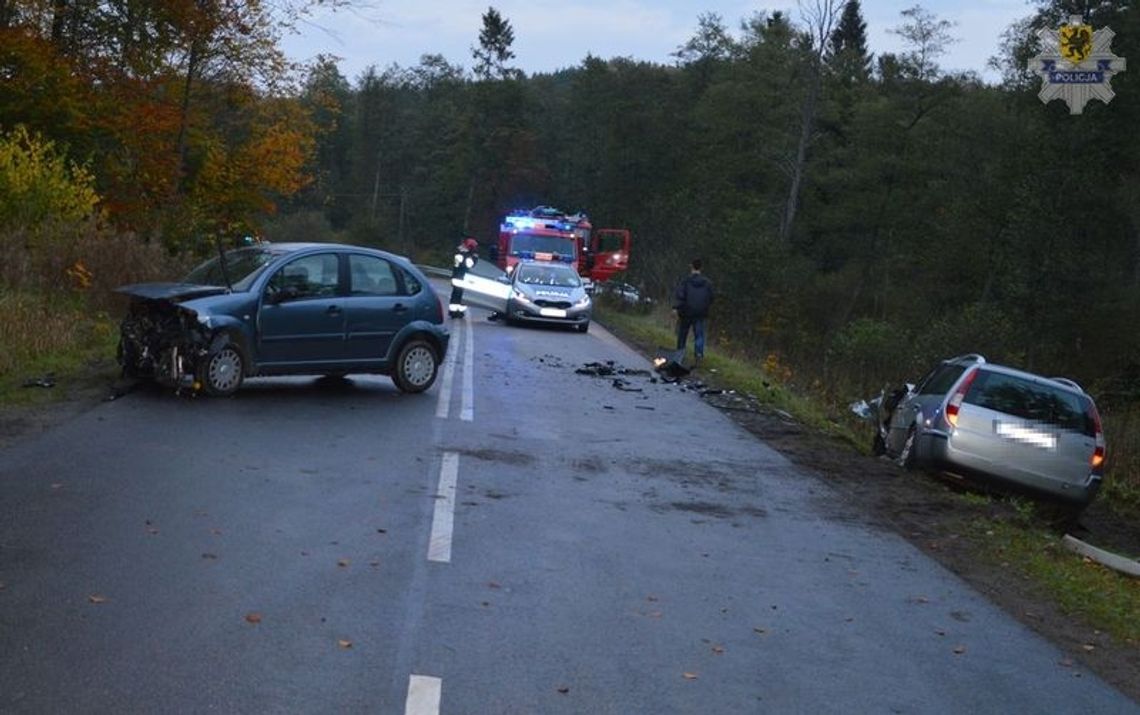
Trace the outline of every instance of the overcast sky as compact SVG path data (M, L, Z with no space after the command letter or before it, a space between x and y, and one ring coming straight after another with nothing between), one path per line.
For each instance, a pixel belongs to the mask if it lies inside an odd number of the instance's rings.
M671 65L670 53L694 34L700 13L717 12L734 31L743 19L761 11L785 10L798 20L795 0L746 1L742 0L491 0L373 0L357 3L357 9L321 13L300 26L301 34L283 38L284 51L295 60L309 60L321 53L339 56L341 73L353 82L368 65L382 69L394 63L406 67L415 66L423 54L440 54L453 64L472 67L471 46L477 44L482 14L492 5L509 21L515 32L514 65L528 73L545 72L579 65L589 52L604 59L621 56ZM1011 22L1033 12L1028 0L927 0L920 4L940 17L957 23L953 33L959 40L940 63L945 70L975 70L991 81L996 75L985 70L986 59L997 53L999 37ZM900 11L916 4L916 0L863 0L861 4L872 53L899 51L899 39L888 31L900 24Z

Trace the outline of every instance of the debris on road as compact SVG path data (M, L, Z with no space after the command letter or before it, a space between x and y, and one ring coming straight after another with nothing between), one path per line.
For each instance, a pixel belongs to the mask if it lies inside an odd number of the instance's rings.
M21 385L26 388L32 387L51 388L55 386L55 373L48 373L40 377L30 378Z

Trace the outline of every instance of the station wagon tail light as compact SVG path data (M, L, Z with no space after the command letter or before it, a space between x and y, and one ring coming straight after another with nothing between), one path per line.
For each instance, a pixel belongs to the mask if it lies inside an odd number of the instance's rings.
M962 381L947 405L945 411L946 419L951 427L956 427L961 405L968 390L978 373L978 368L974 367L970 371Z
M1090 460L1090 465L1093 473L1098 474L1102 472L1105 459L1105 441L1103 432L1101 419L1095 405L1090 402L1088 410L1088 414L1094 426L1096 446Z

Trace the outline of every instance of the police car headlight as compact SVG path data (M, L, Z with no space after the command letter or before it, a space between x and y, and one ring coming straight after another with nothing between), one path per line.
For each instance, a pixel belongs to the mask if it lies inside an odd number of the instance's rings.
M574 305L575 308L584 308L589 306L591 302L589 295L583 295L581 299L577 301Z
M513 288L511 293L513 298L523 302L530 303L531 299L527 295L516 288Z

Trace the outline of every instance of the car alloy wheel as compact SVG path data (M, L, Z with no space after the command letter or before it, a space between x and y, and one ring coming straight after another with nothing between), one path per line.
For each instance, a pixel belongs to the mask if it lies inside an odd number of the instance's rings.
M438 370L438 362L435 351L428 343L418 340L410 342L402 348L398 357L394 376L394 381L400 390L406 392L421 392L429 388L435 380Z
M236 348L231 345L226 345L209 356L205 378L205 385L210 394L217 395L230 395L237 391L241 384L243 376L243 358Z

